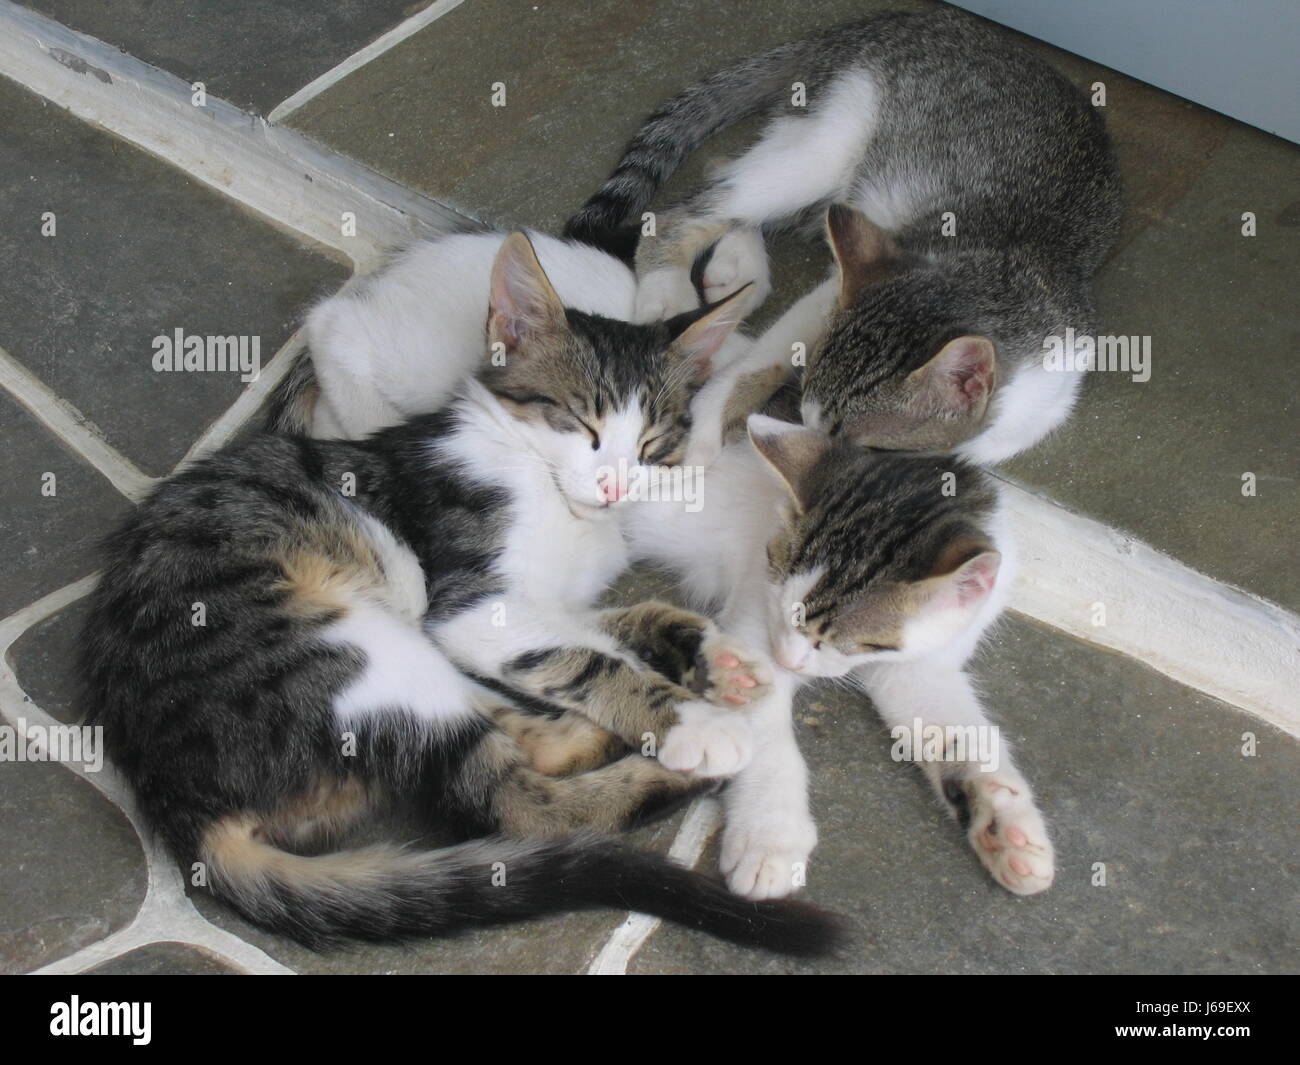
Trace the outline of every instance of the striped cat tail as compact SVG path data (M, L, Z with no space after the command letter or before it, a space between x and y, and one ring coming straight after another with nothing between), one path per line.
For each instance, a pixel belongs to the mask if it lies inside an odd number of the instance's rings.
M838 919L808 904L790 901L751 902L732 894L721 884L653 854L637 851L597 836L582 836L554 841L491 838L429 852L383 844L307 857L278 849L261 837L255 818L228 817L209 827L201 847L213 890L256 924L319 950L349 940L387 942L441 936L469 928L495 925L551 914L596 908L635 909L743 945L809 957L831 952L841 939Z
M779 47L716 73L676 94L662 109L647 119L625 148L622 158L607 180L566 225L563 234L629 260L640 228L639 215L648 207L659 189L697 147L720 130L758 112L789 90L790 79L810 62L822 41L816 38Z

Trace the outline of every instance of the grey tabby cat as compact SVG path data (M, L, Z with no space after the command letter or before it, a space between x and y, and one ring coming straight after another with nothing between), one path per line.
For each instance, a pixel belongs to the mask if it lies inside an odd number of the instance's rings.
M704 618L657 602L597 613L589 604L628 560L602 467L673 459L683 440L690 392L730 324L725 307L655 326L630 326L563 308L522 233L505 240L493 271L486 349L496 353L445 408L352 443L257 433L163 482L114 536L83 635L83 668L92 724L104 726L106 751L136 792L141 812L180 862L204 862L211 889L258 924L318 947L347 938L394 940L591 906L641 909L740 942L798 954L825 951L836 939L836 922L809 906L747 902L695 873L595 836L659 815L700 790L704 778L735 772L749 757L745 704L767 692L766 668ZM394 802L473 841L446 849L338 845L342 834ZM561 715L553 721L508 704L466 674L519 691Z
M628 231L686 156L716 131L752 114L767 112L770 121L756 145L726 167L686 204L658 215L656 235L640 240L638 320L650 321L698 305L690 271L699 254L716 244L702 277L710 301L751 280L764 284L766 267L756 227L798 221L842 203L827 219L838 274L793 306L774 335L805 343L809 352L803 395L803 420L876 447L955 450L976 463L998 462L1033 444L1068 416L1083 375L1044 367L1044 339L1093 332L1089 283L1116 238L1121 211L1120 179L1101 115L1063 76L986 24L958 12L888 14L841 26L737 64L677 94L636 133L611 177L568 224L566 235L625 251ZM755 370L790 363L790 347L764 345L756 353Z

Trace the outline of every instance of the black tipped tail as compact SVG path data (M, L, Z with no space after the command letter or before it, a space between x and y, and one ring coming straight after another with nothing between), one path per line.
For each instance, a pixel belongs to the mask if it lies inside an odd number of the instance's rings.
M682 90L646 120L624 149L623 156L607 180L565 226L564 235L627 259L628 226L633 224L632 249L639 230L639 217L663 185L694 150L715 133L762 110L787 90L791 75L807 65L821 46L818 38L785 45L736 64Z
M444 850L420 851L381 845L308 857L281 851L263 840L251 820L227 819L208 830L203 849L213 889L253 922L318 949L350 940L397 941L451 934L461 930L592 908L628 909L643 912L744 945L803 957L831 953L842 940L842 924L834 917L808 904L790 901L751 902L730 893L723 885L653 854L637 851L599 837L578 837L557 841L480 840Z

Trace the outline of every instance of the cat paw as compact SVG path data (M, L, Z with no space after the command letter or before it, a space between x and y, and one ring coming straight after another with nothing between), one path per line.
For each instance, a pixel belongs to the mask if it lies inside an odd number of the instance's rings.
M755 900L785 897L804 886L809 858L817 842L817 829L807 813L767 809L759 816L752 815L737 818L729 811L722 841L720 866L729 887L736 894Z
M712 304L727 297L747 284L752 285L743 298L746 304L745 315L749 314L766 299L771 289L769 262L761 234L756 228L742 227L727 232L715 246L702 278L705 303Z
M639 280L635 301L633 321L637 323L649 323L664 320L699 307L699 300L688 271L677 269L662 269L650 272Z
M749 763L753 750L750 726L744 715L721 709L709 702L684 702L675 707L680 722L669 729L658 752L658 761L667 768L706 777L729 776L738 772Z
M760 701L770 693L773 680L772 672L764 658L722 634L705 636L699 648L693 689L711 703L736 707L743 707Z
M965 784L971 815L968 837L980 860L999 884L1017 895L1032 895L1047 890L1053 883L1055 866L1053 849L1042 817L1034 803L1027 784L1018 774L976 772Z

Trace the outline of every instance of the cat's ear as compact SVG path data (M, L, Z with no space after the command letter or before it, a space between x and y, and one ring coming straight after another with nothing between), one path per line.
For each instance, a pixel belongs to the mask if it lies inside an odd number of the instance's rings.
M497 253L492 269L488 321L488 337L491 344L502 343L507 354L515 354L541 340L568 330L564 307L541 266L531 242L524 232L516 231L508 236Z
M947 342L926 364L908 376L907 386L921 401L921 411L949 417L956 415L976 420L982 419L996 384L996 352L992 341L984 336L964 335Z
M932 595L931 604L937 608L950 607L971 608L983 601L995 587L1001 563L1001 553L985 538L963 537L948 545L936 559L931 575L925 582Z
M873 223L860 211L841 204L833 204L828 210L826 220L827 238L836 261L840 280L839 306L849 307L863 287L881 279L899 256L898 248L888 234Z
M748 436L758 452L782 480L801 509L805 508L809 500L812 475L825 458L832 445L831 439L820 431L754 413L747 420Z
M700 311L692 311L675 317L666 323L670 333L674 337L671 348L678 358L689 363L693 382L699 384L707 380L711 373L713 356L731 335L747 312L746 292L753 282Z

